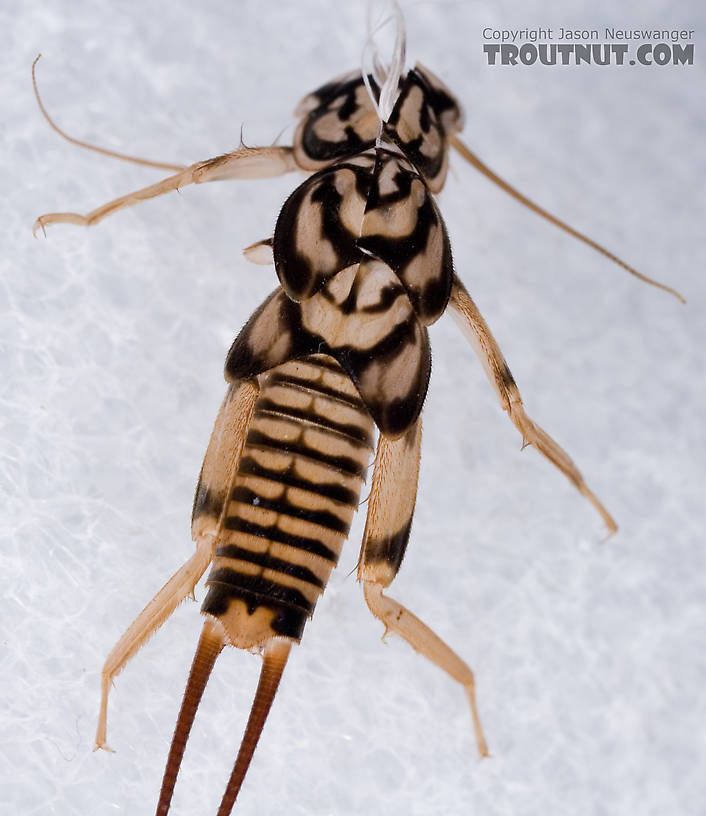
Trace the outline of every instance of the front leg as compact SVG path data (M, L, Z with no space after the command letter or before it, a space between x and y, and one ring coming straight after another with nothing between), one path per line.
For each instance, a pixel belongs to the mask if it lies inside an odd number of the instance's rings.
M84 215L70 212L51 213L40 216L35 222L32 230L35 234L40 228L43 232L48 225L59 223L67 223L82 226L90 226L96 224L107 216L122 209L192 184L228 179L252 179L267 178L281 175L299 168L294 159L292 147L242 147L230 153L194 164L154 184L120 197L101 206Z

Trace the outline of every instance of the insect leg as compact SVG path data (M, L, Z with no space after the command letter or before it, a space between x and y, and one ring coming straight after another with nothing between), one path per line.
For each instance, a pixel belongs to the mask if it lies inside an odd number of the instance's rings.
M148 604L129 627L109 654L102 671L100 712L96 736L96 748L106 748L107 710L108 695L113 680L147 640L171 615L177 606L190 594L212 560L215 538L220 527L231 480L233 479L258 391L251 382L244 382L229 389L216 421L204 462L196 494L192 524L192 532L196 545L196 552L169 580Z
M212 543L208 538L204 537L197 541L196 552L169 580L147 605L125 632L111 651L102 669L100 712L94 747L112 750L106 745L107 711L108 694L113 680L146 641L170 616L176 607L191 593L212 559Z
M189 185L225 179L269 178L299 169L293 157L292 147L272 146L270 147L242 147L230 153L194 164L158 182L104 204L84 215L70 212L49 213L41 216L34 222L33 229L34 234L40 229L44 231L47 226L58 223L68 223L80 226L92 226L114 212Z
M617 526L611 515L586 484L582 475L568 454L541 428L526 415L518 388L496 341L471 297L458 277L454 276L450 302L454 318L466 335L478 356L503 408L522 435L524 445L532 445L560 470L591 503L602 517L611 534L617 531Z
M363 582L365 599L372 613L384 623L386 633L390 631L400 635L418 652L446 672L464 687L470 703L478 752L482 756L488 756L488 751L476 704L474 675L471 670L461 658L424 623L401 604L382 593L383 589L391 583L401 564L410 530L416 498L421 438L421 419L404 436L392 441L381 435L378 444L364 538L358 570L358 579Z

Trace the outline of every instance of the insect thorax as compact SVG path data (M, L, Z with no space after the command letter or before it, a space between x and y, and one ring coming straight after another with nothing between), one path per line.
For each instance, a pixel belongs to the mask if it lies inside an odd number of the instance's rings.
M303 117L295 136L295 157L302 168L318 170L290 195L279 214L272 242L275 266L281 286L252 318L232 347L225 369L230 380L253 376L291 359L318 352L333 356L352 380L381 433L399 437L417 419L424 403L430 372L430 351L426 327L438 319L447 306L454 274L448 234L432 194L443 185L446 172L448 137L461 126L461 111L448 90L429 72L417 66L401 81L398 98L388 121L381 126L375 106L359 73L345 76L326 84L303 101L296 112ZM374 79L370 78L373 94L380 94Z

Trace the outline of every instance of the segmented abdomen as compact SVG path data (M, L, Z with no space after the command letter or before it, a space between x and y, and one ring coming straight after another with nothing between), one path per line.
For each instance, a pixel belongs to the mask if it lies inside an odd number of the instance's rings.
M260 376L260 388L217 544L202 611L220 618L235 645L253 649L275 634L298 640L336 564L359 500L361 487L373 450L373 423L354 385L333 357L312 355L301 360L287 362Z

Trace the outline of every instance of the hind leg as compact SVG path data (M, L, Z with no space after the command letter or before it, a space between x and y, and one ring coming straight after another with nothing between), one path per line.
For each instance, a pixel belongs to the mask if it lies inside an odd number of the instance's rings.
M476 704L474 674L465 662L437 635L422 621L400 603L384 594L383 590L392 582L401 564L409 535L416 498L421 440L421 419L401 438L391 441L381 435L379 439L365 531L357 577L363 582L365 599L372 613L383 622L386 632L394 632L407 641L413 648L448 674L463 686L470 704L478 752L482 758L489 755Z
M246 381L229 388L216 420L204 461L196 493L192 523L192 532L196 545L196 552L169 580L147 605L125 632L111 651L102 670L100 711L96 737L96 748L106 748L107 710L108 696L113 680L153 633L162 626L182 601L191 594L212 559L215 537L223 523L224 510L240 456L258 391L254 384Z
M110 750L106 742L108 696L113 680L151 635L164 624L176 608L188 595L192 594L196 585L212 559L212 542L204 536L197 543L196 552L169 580L148 604L123 634L108 656L102 669L101 684L101 698L99 718L94 747Z

